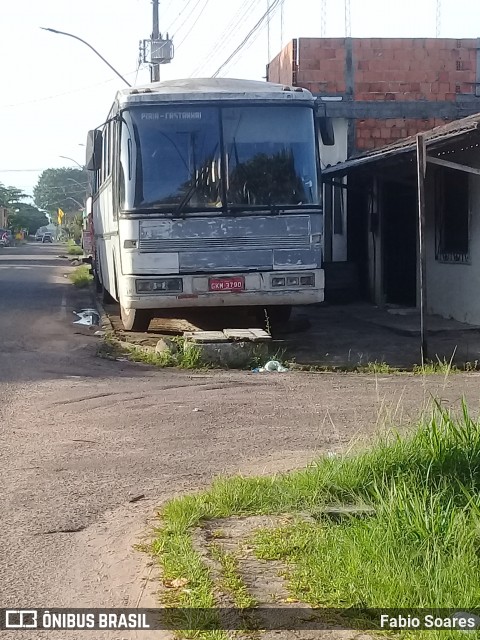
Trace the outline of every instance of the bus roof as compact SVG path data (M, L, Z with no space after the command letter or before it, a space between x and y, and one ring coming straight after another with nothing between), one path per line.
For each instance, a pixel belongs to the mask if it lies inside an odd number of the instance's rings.
M313 102L314 98L310 92L303 88L259 81L224 78L191 78L187 79L169 80L121 90L117 93L117 99L120 104L124 105L128 103L144 102L174 102L186 100L224 100L255 99L288 101L297 100Z

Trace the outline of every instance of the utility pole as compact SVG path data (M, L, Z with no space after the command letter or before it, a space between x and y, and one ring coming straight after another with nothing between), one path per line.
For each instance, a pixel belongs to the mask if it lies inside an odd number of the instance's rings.
M139 64L146 63L150 64L150 77L152 83L160 81L160 65L170 63L174 56L174 49L172 40L167 32L165 39L159 30L159 0L152 0L153 13L152 16L152 31L150 39L140 40L139 47Z
M160 37L159 30L159 0L152 0L153 12L152 26L152 30L151 41L158 41ZM156 62L151 64L150 70L151 72L151 82L156 82L160 81L160 66L158 62Z

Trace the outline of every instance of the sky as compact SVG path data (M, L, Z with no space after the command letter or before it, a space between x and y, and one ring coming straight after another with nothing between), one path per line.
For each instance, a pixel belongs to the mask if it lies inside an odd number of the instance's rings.
M22 2L6 0L2 5L0 23L0 183L20 188L31 195L42 169L84 164L86 132L104 121L122 81L87 47L74 39L44 31L39 27L49 27L75 34L90 43L133 84L149 83L148 66L138 66L138 42L150 36L152 16L151 0L26 0ZM161 66L161 79L211 76L227 59L265 12L270 0L160 0L160 30L174 38L175 56L172 64ZM272 16L269 27L264 27L221 72L219 76L260 80L264 78L266 65L289 40L299 37L320 37L320 0L283 0L283 7ZM351 0L351 36L356 37L434 37L436 32L437 0ZM441 0L440 37L467 38L480 36L480 0ZM327 0L325 37L343 37L345 33L344 0Z

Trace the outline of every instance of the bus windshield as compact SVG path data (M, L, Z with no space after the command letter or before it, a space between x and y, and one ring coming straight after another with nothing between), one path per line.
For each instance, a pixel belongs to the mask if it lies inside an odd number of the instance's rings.
M303 106L230 106L190 105L184 106L150 106L133 108L124 112L122 120L121 149L121 192L122 208L127 210L144 209L176 211L191 211L247 209L259 207L313 205L318 204L318 193L313 113L311 108Z

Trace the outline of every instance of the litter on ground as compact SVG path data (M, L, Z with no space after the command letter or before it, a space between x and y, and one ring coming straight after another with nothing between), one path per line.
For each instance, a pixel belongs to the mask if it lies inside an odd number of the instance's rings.
M251 370L256 373L259 372L289 372L288 368L284 367L280 362L274 360L270 360L262 367Z
M98 312L94 309L83 309L80 311L75 311L74 314L80 318L72 323L85 326L99 325L100 319Z

